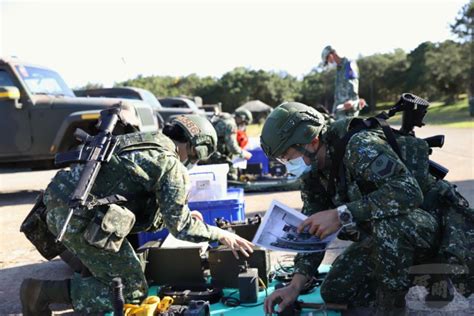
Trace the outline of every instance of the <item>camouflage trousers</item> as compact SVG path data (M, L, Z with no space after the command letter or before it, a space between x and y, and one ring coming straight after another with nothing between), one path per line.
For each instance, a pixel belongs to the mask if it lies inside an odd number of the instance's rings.
M439 228L436 219L425 211L416 210L406 215L371 221L371 235L358 242L351 244L333 263L330 271L321 286L321 294L325 302L347 304L355 307L370 306L374 304L377 290L387 293L398 293L408 290L411 284L409 270L414 265L429 262L435 257L439 235Z
M120 277L124 286L123 291L125 302L130 303L139 301L147 294L147 284L138 258L132 247L126 239L118 252L114 252L103 250L89 244L83 237L84 231L91 220L94 210L83 211L73 215L63 240L65 247L78 257L91 273L91 277L82 277L76 273L71 281L71 299L75 311L88 314L95 314L113 310L111 291L112 278ZM57 235L62 227L68 212L68 208L62 205L55 205L51 208L48 204L47 222L48 227L53 234Z

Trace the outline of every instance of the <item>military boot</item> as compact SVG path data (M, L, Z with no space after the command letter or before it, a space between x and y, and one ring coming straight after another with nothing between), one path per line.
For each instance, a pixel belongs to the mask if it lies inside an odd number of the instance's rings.
M376 298L376 311L375 316L403 316L408 315L408 311L406 307L406 303L405 298L407 291L392 291L377 289Z
M24 316L40 316L53 315L48 305L53 303L64 304L71 304L70 291L70 279L62 280L41 280L28 278L23 280L20 290L20 298L22 305L22 311Z

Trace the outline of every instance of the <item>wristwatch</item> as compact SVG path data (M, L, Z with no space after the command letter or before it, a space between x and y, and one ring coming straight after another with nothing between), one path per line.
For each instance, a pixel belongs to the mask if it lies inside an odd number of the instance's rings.
M338 207L337 208L338 216L341 223L343 227L349 226L353 226L354 222L353 221L353 217L351 213L348 209L346 205L342 205Z

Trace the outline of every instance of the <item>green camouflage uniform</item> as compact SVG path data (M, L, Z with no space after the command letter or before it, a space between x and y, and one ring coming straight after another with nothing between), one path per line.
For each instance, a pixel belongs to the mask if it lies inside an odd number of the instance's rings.
M335 83L334 104L333 109L336 119L342 119L351 116L358 116L360 111L358 91L359 88L358 69L357 65L355 61L351 61L343 57L341 63L337 66ZM342 110L336 111L337 106L348 101L354 101L353 109L347 110Z
M186 201L189 187L189 182L186 169L180 162L174 143L164 135L157 133L139 133L120 136L119 148L108 163L103 165L91 192L93 196L99 198L117 194L127 197L128 201L119 206L135 214L136 221L131 232L156 231L166 227L177 238L192 241L218 240L220 236L219 230L191 217ZM126 238L117 252L102 249L91 245L84 236L87 227L99 218L111 206L101 205L89 210L85 208L75 211L63 240L64 245L81 260L93 276L83 278L76 275L71 281L71 297L75 311L91 314L112 310L112 303L110 297L110 286L113 277L121 277L124 284L124 295L126 302L135 302L147 294L147 284L138 258ZM68 200L80 176L81 166L72 167L70 171L60 170L46 189L43 201L47 207L47 224L52 234L57 235L63 225L68 212ZM120 219L116 219L116 235L120 238L121 224Z
M243 150L239 145L237 139L237 126L233 117L227 113L223 113L214 117L211 121L217 133L218 138L217 151L204 163L209 164L218 164L225 163L229 164L229 168L228 179L233 180L237 180L238 176L238 170L233 167L232 160L236 158L243 158Z
M422 192L417 182L410 172L385 140L382 132L377 130L367 130L355 134L347 144L343 161L346 180L346 190L339 183L333 197L327 194L329 174L329 168L319 171L314 171L303 177L302 198L304 202L303 213L308 216L317 212L330 209L345 204L353 216L360 234L359 240L347 248L335 261L321 288L321 294L326 302L349 304L356 306L365 306L374 301L376 288L391 292L403 291L408 289L410 283L408 269L414 264L424 262L435 255L438 241L438 225L436 219L428 213L418 208L423 200ZM295 260L295 272L310 276L314 275L325 254L298 254ZM340 127L347 123L343 120L332 124L321 138L328 147L326 161L330 161L334 156L333 139L342 137L345 133L345 129Z

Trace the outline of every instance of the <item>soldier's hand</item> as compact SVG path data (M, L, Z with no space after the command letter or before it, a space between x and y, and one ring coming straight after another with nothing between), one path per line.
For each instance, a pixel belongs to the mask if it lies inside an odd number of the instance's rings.
M191 211L191 216L197 220L203 221L204 223L204 220L201 212L197 211L198 210L195 210Z
M239 251L245 255L243 256L249 257L249 254L254 252L252 246L254 245L249 241L235 234L225 230L222 230L222 235L219 240L219 242L229 247L233 253L236 259L239 259L238 251Z
M315 235L322 239L331 234L337 231L341 226L337 210L335 208L330 210L322 211L314 214L310 216L299 225L296 232L301 233L307 226L309 234Z
M286 307L295 302L299 294L299 290L294 286L290 285L276 290L270 295L265 299L264 306L265 315L271 315L276 312L274 308L275 305L278 304L278 312L283 311Z
M243 158L247 160L249 160L252 156L253 155L249 152L245 150L243 150Z
M348 101L347 100L344 104L344 110L348 110L352 109L353 105L352 102Z

